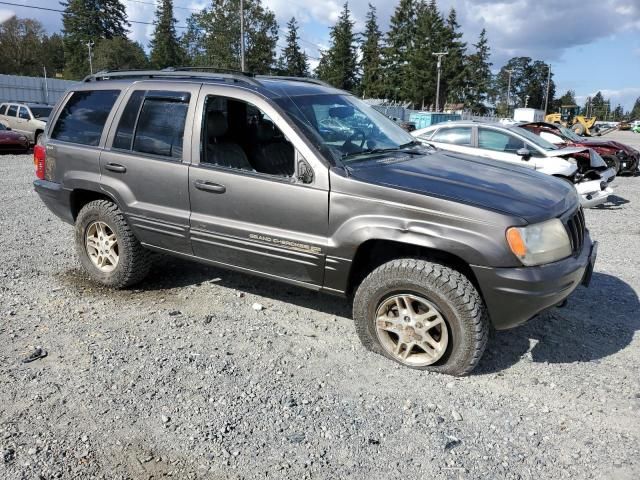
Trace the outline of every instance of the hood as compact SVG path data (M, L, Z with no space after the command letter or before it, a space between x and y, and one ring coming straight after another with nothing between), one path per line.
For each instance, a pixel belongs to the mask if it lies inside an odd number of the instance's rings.
M574 188L569 183L524 167L515 166L498 161L444 151L419 155L410 155L400 152L389 154L382 158L373 159L349 165L348 170L355 179L366 182L452 200L520 217L532 223L538 222L557 216L578 205L578 199Z
M563 157L561 156L576 154L582 152L588 151L590 147L584 146L580 146L576 147L570 147L560 148L555 150L545 151L545 156L550 157Z
M614 149L617 151L621 150L628 154L635 154L634 149L626 145L616 141L611 140L593 139L587 139L581 143L588 147L594 147L609 148Z
M20 133L14 131L8 130L0 130L0 140L17 140L19 141L21 137L24 137L24 135Z

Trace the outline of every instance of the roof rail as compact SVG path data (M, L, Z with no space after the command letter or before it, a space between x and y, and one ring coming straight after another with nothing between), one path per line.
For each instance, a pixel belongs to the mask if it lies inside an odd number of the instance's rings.
M104 70L88 76L84 78L83 82L100 81L106 80L144 78L146 79L161 78L180 78L203 79L215 79L231 81L248 84L252 86L258 86L262 85L250 75L233 73L206 72L192 71L187 67L181 67L185 70L172 68L161 70ZM196 68L207 68L205 67L193 67Z
M255 78L258 79L266 79L290 81L295 81L309 83L323 86L331 88L336 88L331 85L321 80L315 78L307 77L284 76L272 75L256 75Z

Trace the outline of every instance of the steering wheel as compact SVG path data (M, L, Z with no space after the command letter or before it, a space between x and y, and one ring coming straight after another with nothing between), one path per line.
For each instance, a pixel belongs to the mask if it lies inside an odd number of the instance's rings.
M366 141L366 135L364 131L360 129L353 129L353 132L349 138L344 142L343 147L345 147L349 144L354 144L353 141L360 137L361 139L359 147L361 149L363 149Z

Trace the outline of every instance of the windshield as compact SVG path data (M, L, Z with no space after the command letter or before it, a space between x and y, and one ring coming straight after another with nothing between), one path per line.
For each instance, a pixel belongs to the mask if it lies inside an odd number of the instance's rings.
M6 129L5 125L4 125L0 123L0 131L6 130Z
M49 107L30 107L32 113L35 118L48 118L53 108Z
M536 145L541 148L547 151L557 150L559 147L553 144L533 133L523 128L519 127L511 127L511 131L520 135Z
M318 149L334 163L347 163L356 159L361 160L363 155L406 148L417 143L413 137L392 121L365 103L350 95L344 94L319 94L279 98L275 100L305 133Z
M559 125L559 129L563 136L575 142L582 142L584 139L579 136L574 132L568 128Z

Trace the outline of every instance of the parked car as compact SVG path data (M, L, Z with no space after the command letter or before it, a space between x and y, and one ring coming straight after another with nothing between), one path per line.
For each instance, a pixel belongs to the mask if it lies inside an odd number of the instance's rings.
M561 304L580 283L588 285L596 255L574 187L540 173L487 159L475 159L422 146L394 122L350 94L315 80L173 70L163 71L99 73L62 96L45 131L44 143L34 146L35 188L43 201L58 216L75 227L75 244L81 265L97 283L120 289L141 281L150 269L150 250L352 298L356 330L364 346L406 366L457 375L469 373L480 360L488 338L490 321L497 330L518 326L543 310ZM325 139L320 132L328 116L351 128L342 138Z
M633 174L637 171L640 161L640 152L629 146L613 140L608 140L602 137L596 138L588 138L582 137L576 134L571 130L560 125L543 122L521 123L519 126L534 133L544 139L560 147L587 147L596 151L604 159L608 166L614 169L618 175L626 173Z
M411 133L421 141L442 149L475 156L489 158L518 165L563 179L573 184L580 196L581 205L586 209L605 203L612 191L610 184L615 177L615 171L607 166L603 159L593 150L583 147L560 148L532 133L515 125L506 125L502 123L481 123L470 121L460 121L437 125Z
M26 136L32 144L38 143L40 136L43 132L52 109L50 106L39 104L11 103L0 104L0 122L13 130Z
M28 139L22 133L14 132L9 128L0 123L0 152L12 152L27 153L30 147Z

